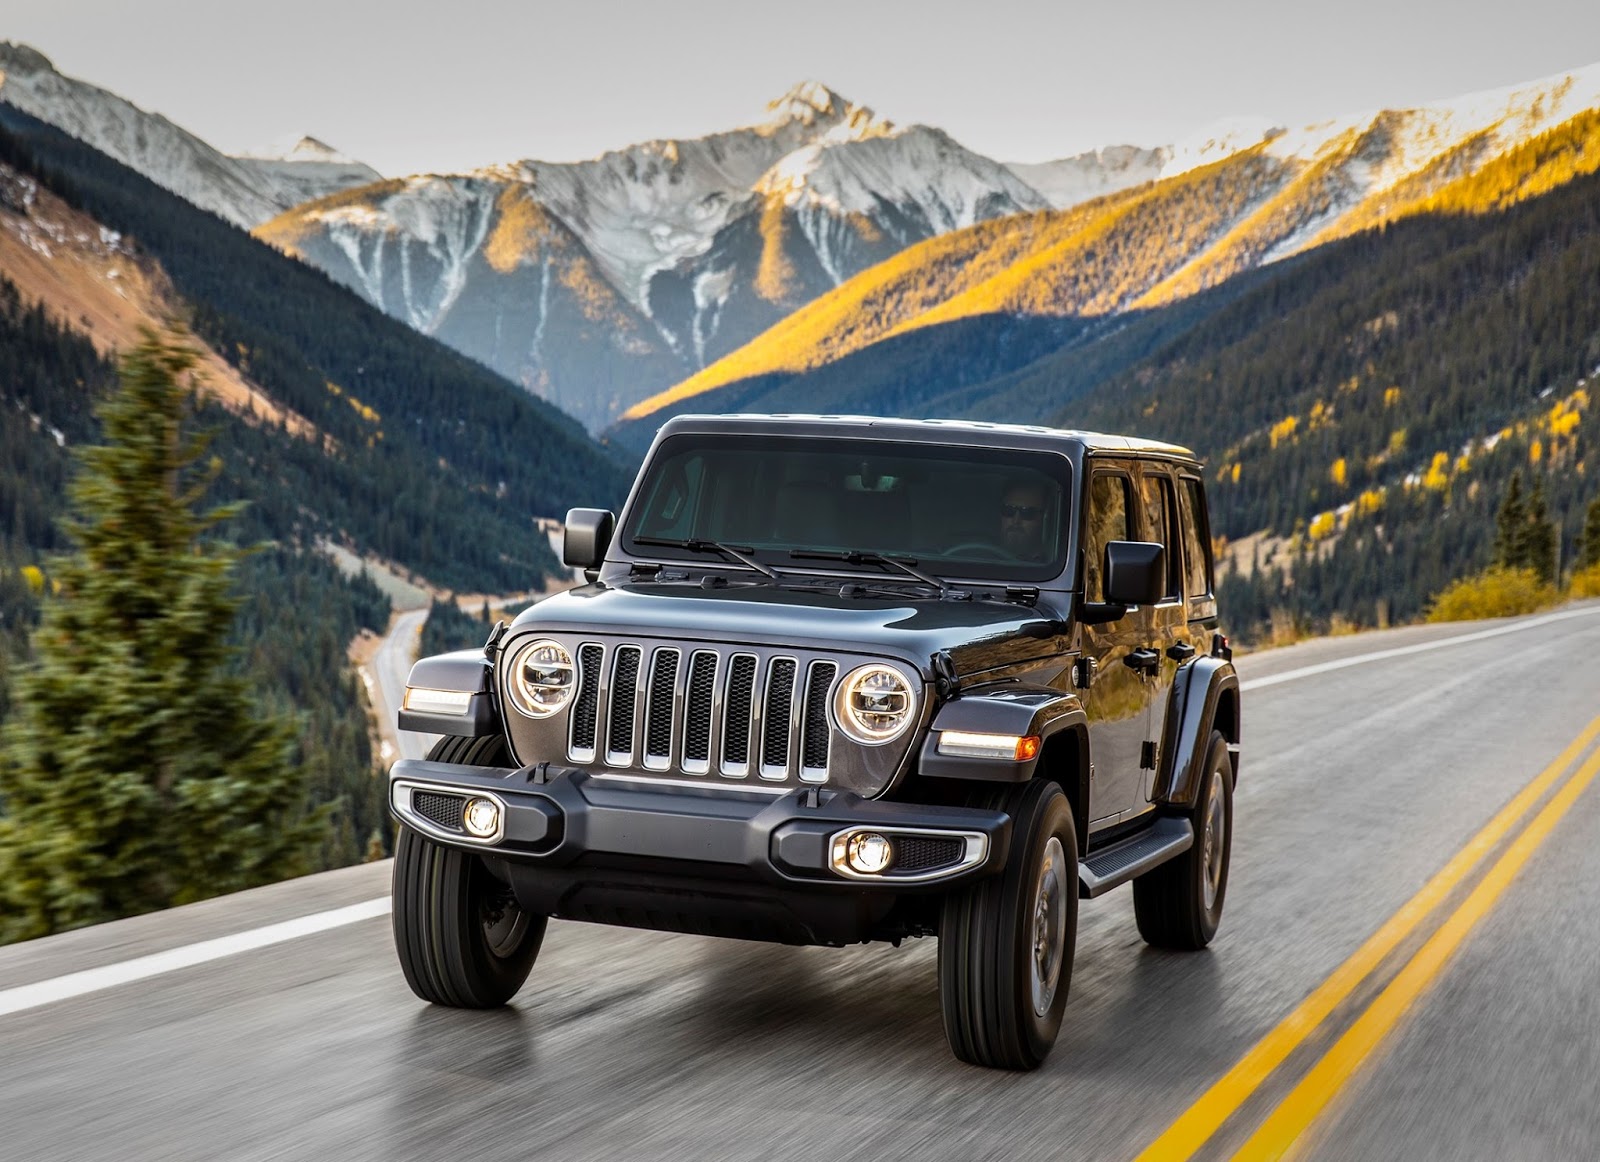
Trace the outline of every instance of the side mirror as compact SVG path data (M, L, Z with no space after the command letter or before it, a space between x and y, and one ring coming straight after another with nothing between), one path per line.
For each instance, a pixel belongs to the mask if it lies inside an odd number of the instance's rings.
M1125 541L1114 541L1107 544L1104 577L1106 602L1128 606L1157 604L1166 596L1167 578L1164 546L1158 543Z
M615 522L614 514L608 510L584 508L573 508L567 513L563 543L563 562L569 566L585 569L597 569L602 562L614 532Z

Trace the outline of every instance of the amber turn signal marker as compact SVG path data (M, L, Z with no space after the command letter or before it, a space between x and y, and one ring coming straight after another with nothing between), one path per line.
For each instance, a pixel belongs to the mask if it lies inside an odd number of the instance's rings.
M1026 736L1018 738L1015 749L1015 761L1026 761L1035 758L1039 752L1041 740L1039 736Z

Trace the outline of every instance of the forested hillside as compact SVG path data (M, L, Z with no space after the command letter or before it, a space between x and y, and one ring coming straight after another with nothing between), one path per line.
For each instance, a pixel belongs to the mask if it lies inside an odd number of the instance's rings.
M318 858L319 867L339 866L361 859L372 841L388 842L382 781L374 777L365 710L346 658L347 645L362 627L380 631L388 622L388 602L369 581L347 579L280 524L282 510L272 502L272 465L260 459L260 431L213 403L202 403L196 425L214 431L210 452L221 460L224 472L211 493L217 500L246 499L252 504L220 533L238 544L268 544L245 561L239 585L246 599L233 627L238 671L248 677L263 709L296 721L296 755L308 783L307 812L318 804L337 804ZM83 339L22 302L13 285L0 277L0 511L6 514L0 539L0 664L6 674L27 657L27 639L51 582L51 555L69 548L59 526L75 449L100 438L92 406L114 383L114 369ZM0 721L7 717L6 683L0 681Z
M276 458L278 504L354 546L393 559L442 584L471 589L526 588L557 566L529 517L562 514L573 504L615 504L625 487L624 473L573 421L481 367L385 316L346 290L47 125L0 104L0 160L36 177L63 200L127 236L161 265L188 306L194 331L276 403L314 424L323 442L291 441L263 427L244 440L248 455L265 456L267 445L285 445Z

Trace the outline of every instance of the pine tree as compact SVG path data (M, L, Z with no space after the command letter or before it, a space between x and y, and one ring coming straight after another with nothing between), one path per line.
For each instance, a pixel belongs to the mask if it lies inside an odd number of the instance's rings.
M1587 508L1577 566L1584 569L1600 565L1600 497L1596 497Z
M1549 518L1543 479L1537 480L1528 501L1526 519L1521 536L1521 555L1523 567L1532 569L1545 584L1553 584L1556 580L1558 532L1554 522Z
M1526 568L1524 529L1526 522L1526 511L1522 496L1522 481L1520 472L1513 472L1496 519L1496 536L1494 544L1494 564L1506 568Z
M60 596L48 602L34 644L36 662L17 677L0 774L0 940L25 938L226 892L293 874L324 828L326 811L306 812L300 773L289 762L291 743L286 725L257 716L244 680L229 674L228 631L238 605L232 578L242 551L215 539L215 527L238 512L236 506L197 510L218 465L200 466L207 439L184 432L193 355L180 337L149 334L121 363L121 386L98 407L105 444L85 449L70 493L75 516L66 526L76 551L51 567Z

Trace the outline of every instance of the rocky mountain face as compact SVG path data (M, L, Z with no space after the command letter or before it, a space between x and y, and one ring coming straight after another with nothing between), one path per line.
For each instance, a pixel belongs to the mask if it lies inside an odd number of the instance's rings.
M375 184L298 207L258 228L257 235L313 264L395 316L485 362L598 429L638 401L724 355L821 293L918 241L989 219L1046 208L1048 200L1008 168L966 149L935 128L896 126L820 84L792 89L755 125L697 139L648 142L577 163L519 162L463 175L424 176Z
M104 89L60 74L43 54L27 46L0 41L0 100L68 133L140 173L166 189L246 230L305 200L380 178L375 170L344 158L309 138L310 145L273 158L229 157L160 115L142 109Z
M673 410L726 406L704 394L729 388L742 399L769 398L766 388L882 345L877 371L924 359L937 331L960 335L962 350L977 350L972 337L987 324L1042 336L1080 334L1084 325L1178 303L1245 273L1387 222L1440 210L1480 212L1506 204L1502 194L1475 193L1472 177L1600 106L1600 64L1558 77L1405 110L1367 112L1289 131L1259 121L1212 127L1170 150L1156 182L1130 186L1065 210L1049 210L983 223L919 243L811 302L738 350L629 410L625 419L652 427ZM1600 164L1600 158L1551 147L1527 173L1525 195L1548 190ZM925 369L898 373L900 379L933 384ZM756 396L741 395L738 384L766 384Z

